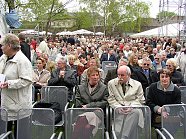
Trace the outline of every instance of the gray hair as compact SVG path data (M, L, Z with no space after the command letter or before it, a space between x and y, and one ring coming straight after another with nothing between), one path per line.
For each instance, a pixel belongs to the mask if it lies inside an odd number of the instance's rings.
M12 49L17 50L19 50L21 46L20 47L20 42L18 37L16 35L9 33L3 37L1 43L3 45L10 45Z
M144 63L146 61L150 61L150 65L152 63L151 59L149 57L145 57L142 59L142 63Z
M57 62L61 61L61 62L66 64L67 62L65 58L64 57L60 57L62 58L59 58Z
M124 58L122 58L119 60L119 64L120 62L124 62L128 64L128 59Z

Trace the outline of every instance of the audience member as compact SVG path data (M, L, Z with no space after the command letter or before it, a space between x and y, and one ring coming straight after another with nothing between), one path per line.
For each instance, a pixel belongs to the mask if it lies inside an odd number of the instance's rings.
M180 71L177 71L177 64L175 59L173 58L171 58L167 60L166 64L166 68L170 71L171 75L171 81L178 86L184 86L185 84L184 79Z
M107 99L108 95L108 90L106 86L100 80L100 73L98 68L96 67L90 67L87 71L88 81L83 84L78 86L75 98L75 107L82 108L101 108L104 110L105 110L107 105L108 105ZM83 139L89 139L95 135L98 129L98 125L101 123L100 114L99 110L97 111L84 113L78 116L78 118L74 127L74 130L72 134L71 139L78 139L76 138Z
M68 88L69 92L69 98L71 101L73 93L73 88L76 84L77 86L77 75L75 71L71 70L67 67L67 63L65 59L64 58L60 58L57 62L57 68L51 73L51 77L48 82L48 85L51 86L66 86Z
M130 78L131 72L129 67L127 66L121 66L120 68L119 66L117 73L118 73L118 77L109 81L108 84L109 97L108 98L109 105L113 108L124 106L140 106L144 104L145 100L141 83L137 81ZM120 132L121 134L122 132L121 138L124 139L133 139L137 138L137 132L138 124L142 129L143 127L144 122L143 119L142 112L137 109L133 109L127 108L129 109L124 109L120 108L118 112L119 114L123 114L117 122L118 125L122 125L122 121L125 122L124 125L123 129L116 129L116 133ZM123 117L125 114L126 115L126 119L127 120L123 121Z
M178 87L173 84L171 80L171 73L170 71L166 69L163 69L159 71L160 81L156 82L157 83L152 83L149 88L149 90L147 96L146 104L150 107L152 114L152 125L157 128L161 129L161 116L162 106L168 104L180 104L181 102L181 93ZM168 113L164 112L162 116L165 117L169 116L168 115Z
M8 34L1 40L2 50L4 54L0 58L0 74L2 74L6 76L6 80L0 84L1 94L1 108L6 109L8 113L8 118L7 131L14 131L14 137L15 136L16 138L17 124L17 112L21 109L31 109L32 107L32 67L31 63L27 57L22 53L19 39L16 35L12 34ZM31 114L27 111L21 111L19 114L19 118L22 119L26 118ZM13 129L13 123L14 125L14 130Z
M27 43L26 43L25 39L25 35L20 33L18 36L20 41L21 50L30 61L31 61L31 49L29 44Z
M48 81L50 78L50 73L49 71L45 69L46 63L44 58L38 58L37 61L37 67L38 68L34 69L33 78L33 85L35 89L35 100L38 100L38 93L40 93L40 90L42 87L47 85Z

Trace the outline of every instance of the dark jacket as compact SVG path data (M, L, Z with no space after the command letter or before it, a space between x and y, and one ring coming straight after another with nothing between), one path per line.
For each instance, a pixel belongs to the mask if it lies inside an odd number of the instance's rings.
M31 54L30 45L28 44L24 41L22 41L21 43L20 41L21 50L27 58L31 61Z
M161 89L161 87L160 82L156 82L156 83L151 84L149 88L149 91L147 95L146 104L150 107L152 114L152 122L154 121L155 115L156 115L158 114L154 112L155 107L162 107L163 105L170 104L180 104L181 102L181 93L178 87L173 84L173 83L168 87L166 92Z
M114 61L116 62L116 58L114 54L112 54L109 58L109 60L108 59L108 54L107 53L103 53L101 57L101 63L104 61Z
M107 85L109 81L113 79L118 77L117 74L117 67L116 69L108 70L107 74L104 81L104 84ZM141 74L139 71L135 70L133 70L129 65L129 67L131 70L131 78L138 81L140 76L139 74Z
M3 54L2 49L1 50L2 45L0 43L0 56L4 55Z
M75 97L75 105L76 107L80 107L81 109L82 105L86 105L89 108L100 108L105 109L108 104L107 100L108 96L108 91L107 86L100 82L99 83L95 89L92 93L90 93L88 87L88 83L83 84L78 86Z
M184 79L181 73L182 72L180 72L176 70L172 73L171 80L174 84L175 84L179 86L185 86L186 85L184 81Z
M159 77L158 79L159 76L157 72L155 70L149 69L149 77L148 79L144 72L142 68L139 68L139 70L140 74L138 74L138 78L139 80L137 81L140 81L142 85L144 92L146 88L147 87L153 83L159 81Z
M58 69L54 70L51 74L51 77L48 82L48 85L51 86L66 86L72 93L73 87L77 84L76 73L76 72L72 70L66 69L65 72L64 78L61 78L59 77L60 69Z

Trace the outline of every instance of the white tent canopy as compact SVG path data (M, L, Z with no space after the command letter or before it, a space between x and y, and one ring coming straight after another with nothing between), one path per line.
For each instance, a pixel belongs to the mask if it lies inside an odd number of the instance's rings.
M46 31L41 31L43 32L39 32L39 35L46 35ZM47 35L52 35L52 33L51 32L47 32Z
M75 35L75 33L68 31L62 31L64 32L60 32L55 35Z
M38 34L40 32L33 30L26 30L19 33L27 34L31 35Z
M174 36L172 37L178 36L179 32L179 28L182 29L183 29L183 24L175 23L173 24L171 24L165 25L161 27L156 28L142 32L135 34L131 35L131 37L135 37L150 36Z
M105 34L101 32L100 32L96 32L95 35L100 35L101 36Z
M74 34L86 34L84 35L89 34L93 34L93 32L83 29L81 29L79 30L73 31Z

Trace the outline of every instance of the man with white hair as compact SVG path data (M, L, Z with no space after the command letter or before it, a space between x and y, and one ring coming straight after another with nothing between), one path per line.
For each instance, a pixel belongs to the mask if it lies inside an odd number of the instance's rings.
M57 62L57 68L51 73L51 77L48 82L48 86L66 86L68 88L69 92L69 99L72 99L73 88L77 83L77 74L74 70L70 70L67 66L67 62L66 59L62 58L59 58Z
M130 78L131 72L129 67L127 66L122 66L117 69L118 77L108 82L108 87L109 95L108 99L109 105L113 108L115 108L123 106L140 106L144 104L145 100L141 83L135 80ZM118 112L121 116L114 122L117 122L118 128L116 128L116 134L120 133L119 136L121 136L121 139L133 139L137 138L137 129L139 125L142 129L144 125L142 113L138 110L129 108L125 109L121 108L117 110L119 111ZM126 114L126 118L124 122L123 120L123 116L125 116Z

